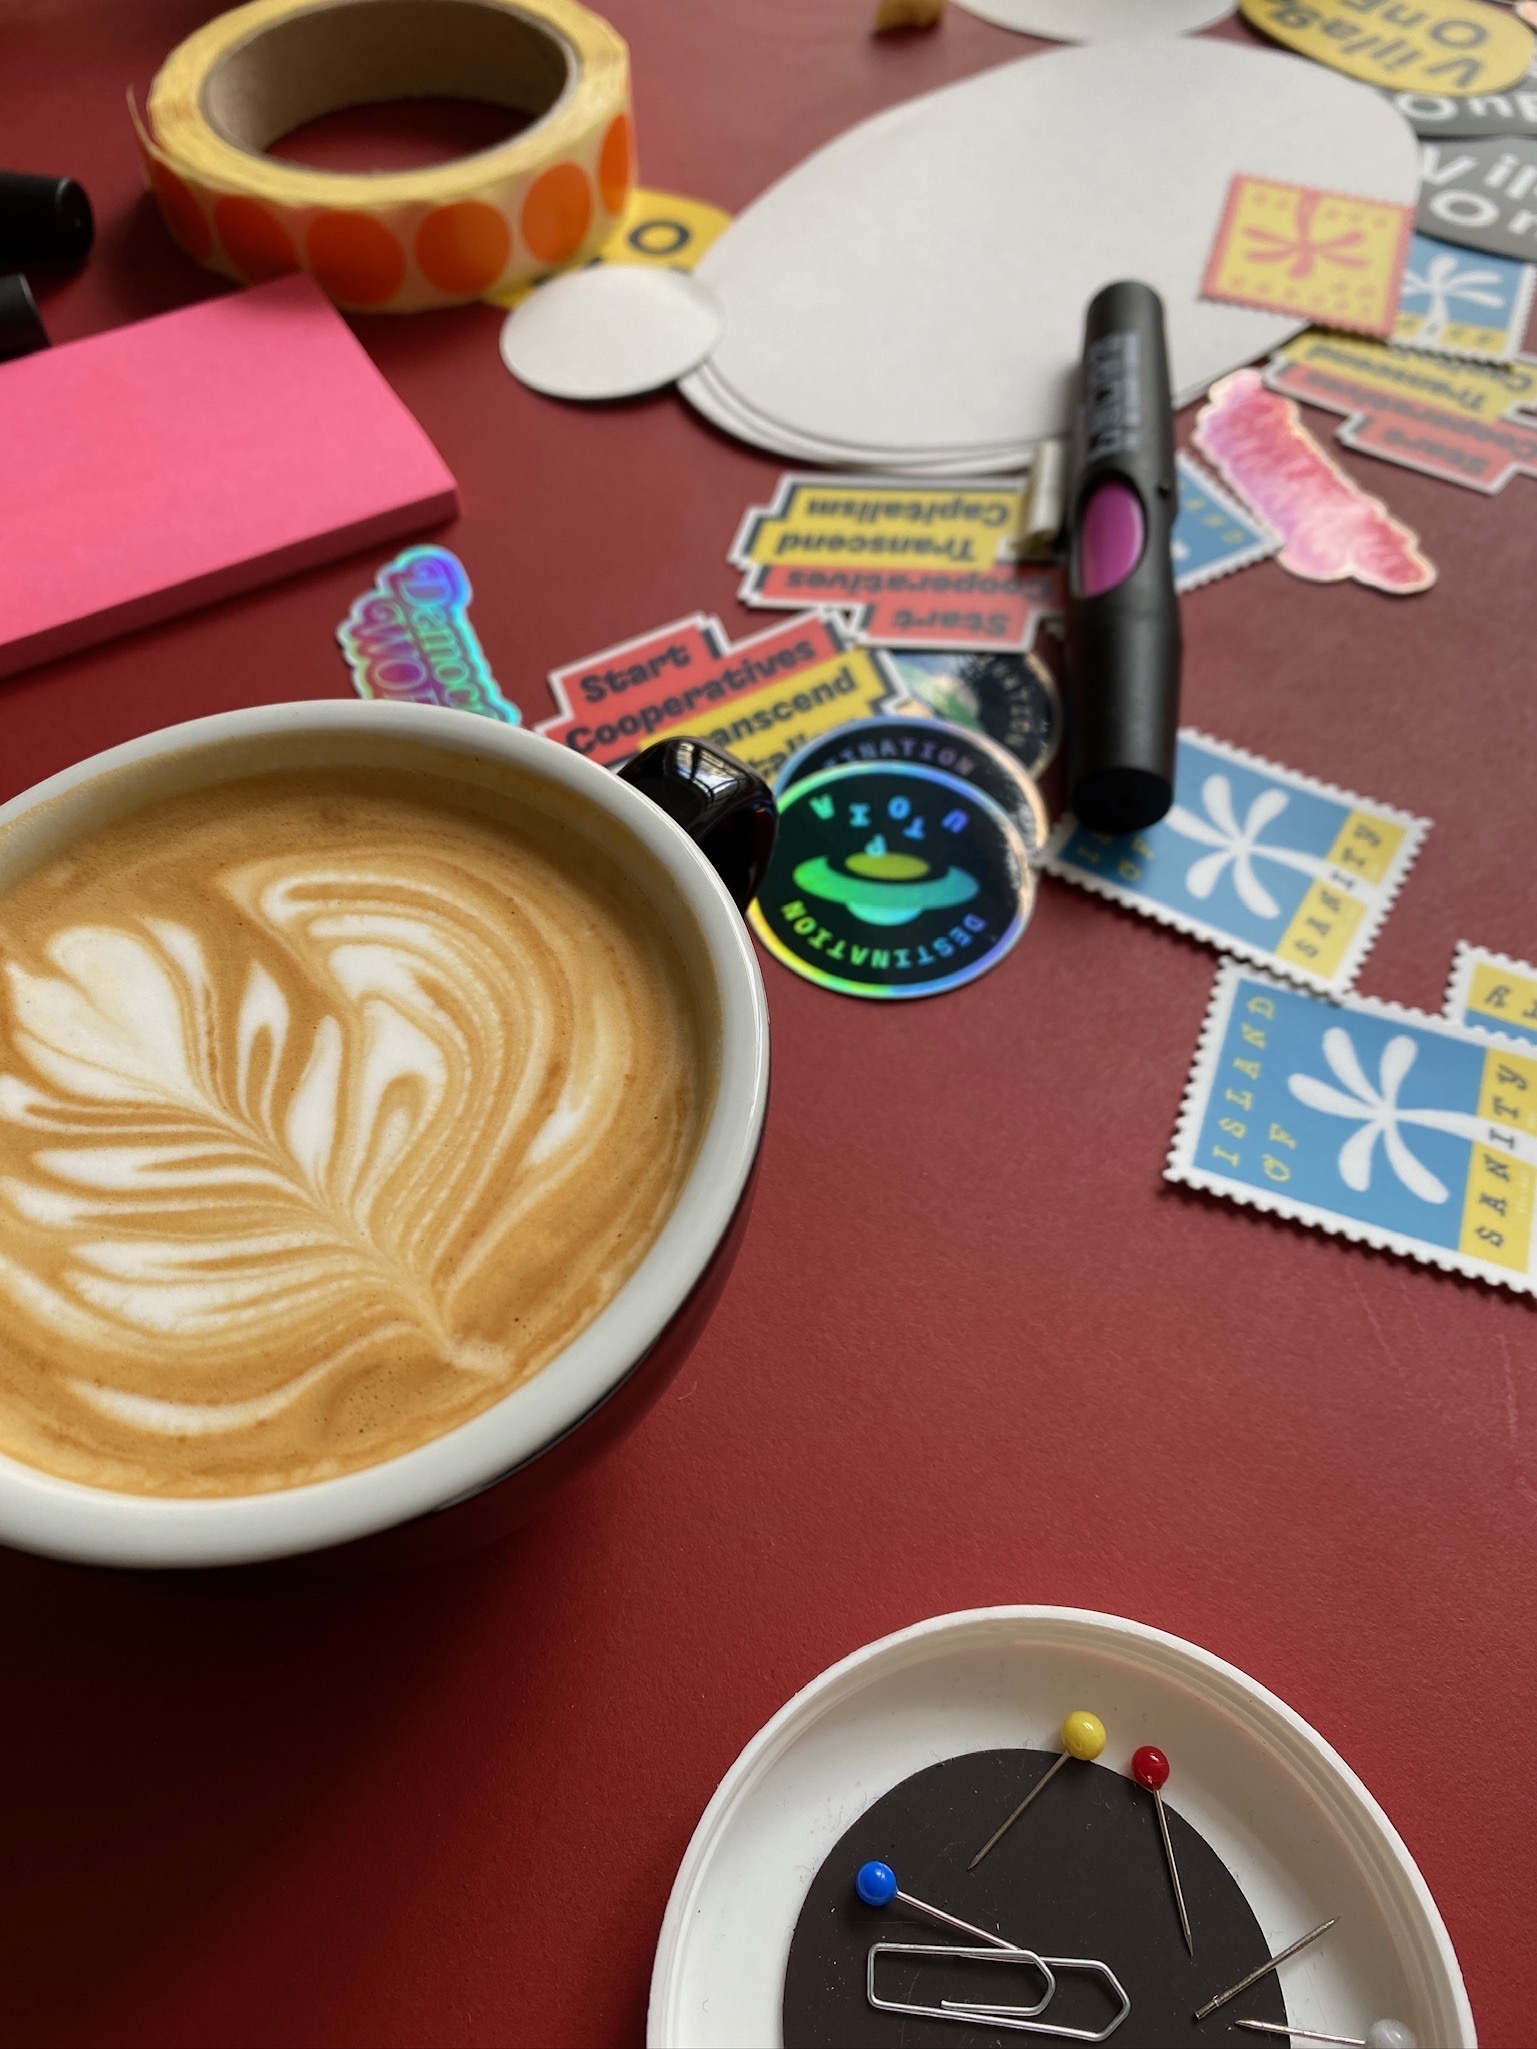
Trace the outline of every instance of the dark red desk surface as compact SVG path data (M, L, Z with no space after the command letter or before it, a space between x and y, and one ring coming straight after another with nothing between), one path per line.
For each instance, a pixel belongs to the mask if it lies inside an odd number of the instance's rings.
M1384 1804L1420 1862L1457 1943L1486 2045L1537 2038L1534 1601L1537 1597L1537 1309L1530 1303L1168 1188L1159 1175L1216 964L1210 951L1052 883L1018 952L971 990L892 1009L835 999L767 964L777 1075L756 1218L726 1301L682 1378L634 1438L523 1536L479 1560L412 1579L303 1593L175 1588L0 1556L0 2038L20 2044L630 2044L641 2040L651 1956L672 1875L702 1807L741 1745L795 1688L862 1641L941 1610L1015 1600L1101 1607L1189 1636L1271 1686L1336 1744ZM1187 717L1238 744L1434 818L1435 830L1360 979L1364 991L1437 1009L1455 940L1537 953L1532 782L1535 486L1520 479L1494 500L1346 459L1422 535L1442 582L1407 603L1255 568L1187 600ZM494 309L359 321L358 330L460 477L465 514L446 535L475 580L477 625L503 685L539 718L548 668L701 606L746 631L724 553L744 506L767 496L779 466L708 431L673 398L579 412L523 392L498 363ZM645 179L734 207L856 117L1028 47L955 11L935 36L869 41L870 0L612 0L633 49ZM0 0L0 157L82 177L102 220L90 268L44 298L59 341L222 289L173 250L144 198L122 99L211 8L189 0ZM0 685L0 795L132 734L232 705L347 692L331 631L379 558L341 564Z

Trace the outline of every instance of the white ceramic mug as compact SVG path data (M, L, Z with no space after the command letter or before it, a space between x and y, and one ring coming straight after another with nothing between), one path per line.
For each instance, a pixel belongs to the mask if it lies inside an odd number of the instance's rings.
M674 1209L642 1262L604 1310L547 1366L483 1413L413 1450L336 1479L266 1493L206 1499L155 1498L81 1485L0 1456L0 1542L58 1558L113 1566L200 1567L291 1557L395 1531L398 1537L454 1521L466 1503L487 1534L525 1518L554 1486L596 1456L640 1416L692 1344L718 1295L742 1231L766 1107L769 1023L760 973L737 906L718 872L676 818L707 811L707 843L744 898L750 841L760 869L771 837L771 799L751 773L693 741L651 750L631 783L538 735L467 713L385 702L315 701L234 711L163 730L86 760L0 807L0 891L113 819L163 797L273 769L411 765L483 783L510 769L527 799L528 777L580 800L583 830L643 877L695 973L712 984L719 1027L717 1088L694 1163Z

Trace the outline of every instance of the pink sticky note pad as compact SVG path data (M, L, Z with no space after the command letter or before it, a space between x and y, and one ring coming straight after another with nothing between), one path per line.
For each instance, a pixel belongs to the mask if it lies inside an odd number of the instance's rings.
M457 511L455 480L428 438L310 277L297 275L5 363L0 373L0 676L421 527Z

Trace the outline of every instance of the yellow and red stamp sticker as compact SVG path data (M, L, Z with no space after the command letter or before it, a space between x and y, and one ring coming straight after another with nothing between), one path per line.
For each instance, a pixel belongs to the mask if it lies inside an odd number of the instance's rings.
M1202 296L1284 314L1324 326L1384 337L1392 333L1413 227L1412 207L1275 181L1240 173L1234 176L1201 288Z

